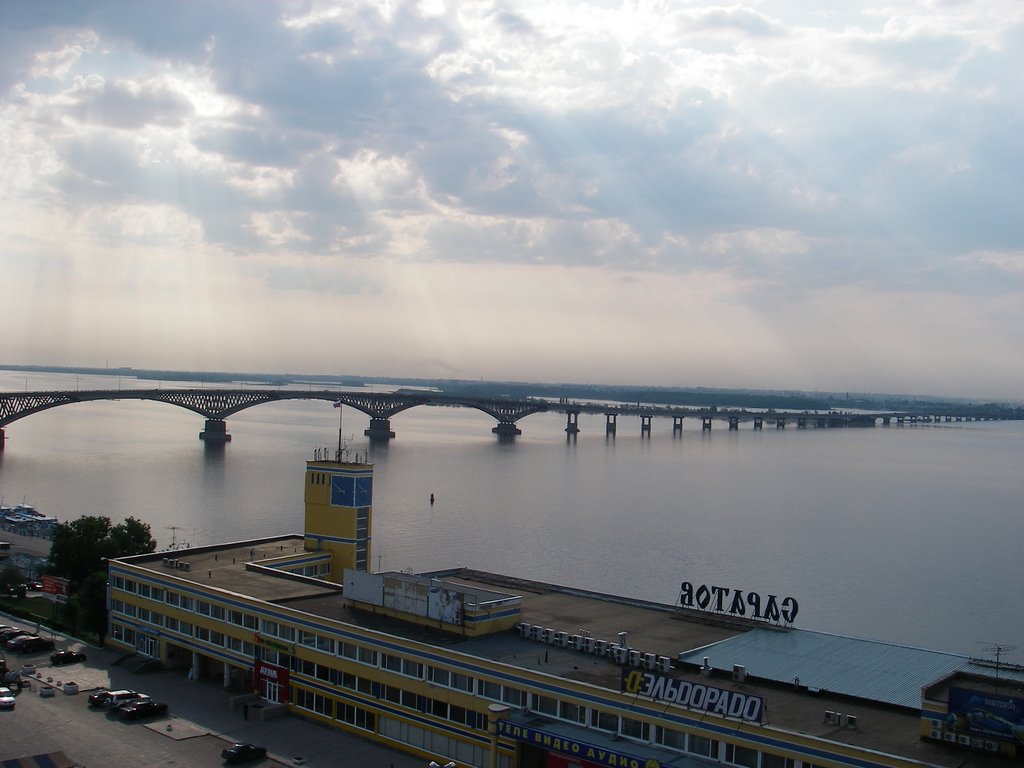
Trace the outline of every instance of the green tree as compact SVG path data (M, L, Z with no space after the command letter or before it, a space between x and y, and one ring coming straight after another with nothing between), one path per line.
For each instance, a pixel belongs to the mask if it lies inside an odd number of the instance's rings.
M56 526L51 542L49 571L68 579L72 592L80 587L91 574L106 572L106 559L147 553L155 550L156 542L152 537L149 525L132 517L114 526L109 518L101 516L84 516Z
M12 563L6 563L0 571L0 592L6 593L10 587L22 583L24 580L20 569Z

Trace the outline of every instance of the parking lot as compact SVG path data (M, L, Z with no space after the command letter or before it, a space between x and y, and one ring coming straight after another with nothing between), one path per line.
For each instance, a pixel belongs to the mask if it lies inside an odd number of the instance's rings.
M57 649L84 650L87 660L58 667L50 666L49 653L7 654L8 668L20 671L25 664L34 665L23 679L31 683L18 694L14 711L0 711L0 761L59 750L83 768L145 768L149 766L222 766L221 751L232 741L256 743L268 747L269 757L247 764L255 766L368 766L374 768L423 768L425 761L290 715L269 721L247 721L241 708L231 708L229 694L215 683L189 680L179 671L163 671L137 675L114 665L117 655L58 635L55 639ZM100 688L131 688L170 705L169 715L126 723L115 715L88 706L88 694ZM64 694L64 684L73 681L79 692ZM0 623L20 624L0 614ZM51 688L54 695L45 698L39 691Z

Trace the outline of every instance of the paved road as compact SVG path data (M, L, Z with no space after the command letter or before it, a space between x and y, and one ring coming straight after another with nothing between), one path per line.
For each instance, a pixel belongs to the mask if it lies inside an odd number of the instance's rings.
M166 671L137 675L112 665L117 655L58 635L56 647L82 649L88 656L87 661L58 668L49 665L49 653L7 656L8 667L19 670L22 663L36 663L36 674L32 674L33 687L21 690L14 711L0 711L0 760L59 750L84 768L147 768L159 766L222 766L220 751L230 741L248 741L266 746L271 753L267 759L248 764L256 766L292 766L360 768L424 768L425 761L290 715L269 721L245 721L241 708L230 708L228 692L213 682L187 680L180 671ZM103 687L124 687L139 690L170 704L170 715L142 723L126 723L87 706L88 691ZM77 683L81 692L69 696L58 690L51 699L40 696L39 689L70 681ZM0 623L25 626L23 622L0 615Z

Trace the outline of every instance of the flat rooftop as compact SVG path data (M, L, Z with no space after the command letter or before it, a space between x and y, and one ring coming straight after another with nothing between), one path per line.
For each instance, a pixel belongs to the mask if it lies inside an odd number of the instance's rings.
M675 607L459 568L424 575L476 590L520 596L523 622L618 643L622 631L630 648L671 658L674 677L763 697L765 704L765 725L951 768L1005 766L1005 759L920 740L921 688L973 664L967 657L797 629L719 626L685 616ZM614 690L620 689L622 666L608 659L522 637L514 630L472 639L351 608L342 597L340 585L314 579L290 576L259 564L304 550L304 536L290 535L268 539L124 558L124 563L230 592L415 641L429 643L475 657ZM856 727L838 726L825 720L826 711L856 716ZM748 674L744 681L733 681L732 665L743 664ZM171 568L162 561L169 556L188 563L188 570ZM704 678L698 668L705 655L714 670Z

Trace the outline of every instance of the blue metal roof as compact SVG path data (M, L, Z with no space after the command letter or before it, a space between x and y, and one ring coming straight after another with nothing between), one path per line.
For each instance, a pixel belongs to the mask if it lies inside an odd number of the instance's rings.
M800 686L914 709L921 708L921 687L953 672L967 668L972 660L966 656L798 629L783 631L768 629L753 629L745 633L699 649L680 654L679 661L700 665L706 656L714 669L731 671L734 665L743 665L749 677L790 684L798 679Z

